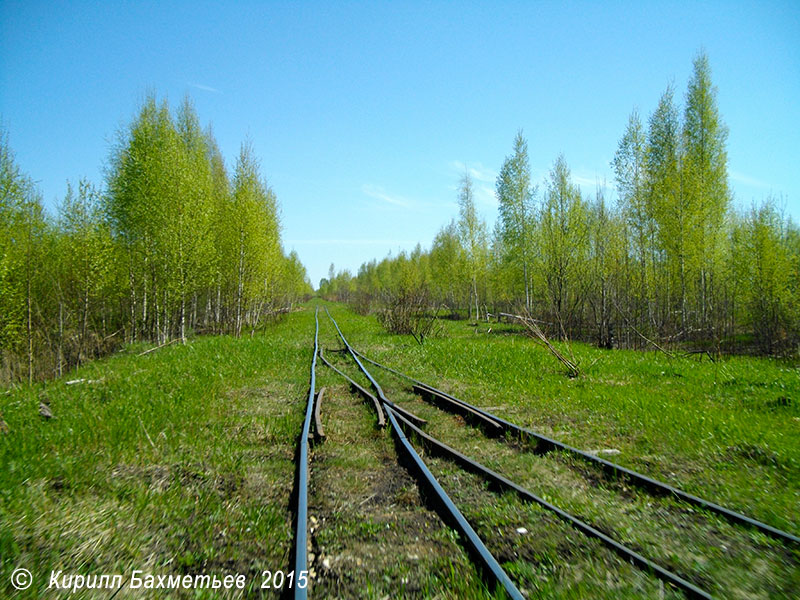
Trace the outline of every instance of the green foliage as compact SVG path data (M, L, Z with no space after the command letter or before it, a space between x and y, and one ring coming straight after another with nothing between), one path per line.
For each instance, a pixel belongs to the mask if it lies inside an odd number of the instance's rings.
M252 332L268 318L288 308L312 291L297 254L285 256L281 247L277 197L262 179L250 144L243 145L232 183L211 130L203 131L192 103L186 98L173 116L167 103L150 96L145 100L130 125L121 131L110 156L106 189L101 191L82 179L76 188L70 185L54 220L46 215L33 185L17 168L4 131L0 139L0 350L2 354L1 381L50 377L110 351L124 341L184 339L194 331L241 333L245 326Z
M104 322L114 321L124 279L115 260L116 251L109 226L102 216L102 199L97 191L88 181L80 180L77 194L69 183L67 194L59 210L54 252L56 258L55 269L51 276L58 305L57 371L60 375L65 366L82 363L95 352L102 349L104 341L97 338Z
M478 286L479 282L485 287L486 272L488 255L486 224L477 214L473 192L473 183L467 171L460 182L458 202L459 206L459 214L458 229L459 239L464 250L468 267L468 275L471 283L470 288L470 296L474 302L476 320L480 315L480 298ZM473 302L469 302L469 311L472 312Z
M587 212L578 187L571 182L570 170L562 154L557 159L550 173L541 219L540 239L542 276L545 282L549 301L554 313L560 321L570 323L573 319L573 315L584 296L582 287L588 279L582 277L588 257Z
M148 98L127 134L122 136L113 157L107 208L117 238L126 250L130 283L127 301L130 309L129 337L165 340L177 334L184 339L188 330L228 331L240 335L246 326L253 332L268 317L311 291L298 256L286 257L281 247L277 197L260 175L260 167L249 142L242 145L231 182L212 132L202 130L192 104L185 99L173 119L165 102L158 106L153 98Z
M593 198L580 193L564 156L558 156L544 182L541 199L532 180L525 137L518 131L510 155L505 158L496 181L498 219L489 245L485 227L476 214L469 174L459 182L459 217L437 233L429 249L412 260L404 253L362 266L356 278L337 276L336 289L349 291L331 297L347 299L352 290L360 312L387 306L415 281L426 289L430 309L444 305L454 314L525 312L537 319L550 338L565 335L595 341L602 346L653 347L682 343L701 349L793 352L800 342L800 266L797 228L780 216L772 201L744 216L731 210L731 195L727 181L726 128L719 113L708 57L702 52L696 57L682 112L676 104L674 87L669 84L645 124L636 111L632 112L612 162L618 192L616 205L608 203L601 185Z
M269 301L280 259L279 232L276 198L272 191L261 178L258 163L254 157L251 145L247 143L242 146L236 165L233 181L233 189L225 221L221 226L228 227L227 236L228 245L225 249L223 261L233 266L227 288L232 290L235 308L235 333L240 336L244 322L255 326L263 305Z
M497 179L496 188L501 236L508 262L517 265L521 271L526 309L531 307L530 272L533 250L533 233L534 225L536 188L532 187L527 147L527 141L520 130L515 138L513 154L506 158Z
M711 73L707 55L700 53L694 61L694 72L687 91L683 133L682 183L690 211L691 230L689 243L695 258L693 277L695 281L695 319L700 329L710 337L718 336L724 319L717 309L721 304L721 281L725 234L725 220L729 210L730 196L727 179L727 159L726 144L728 132L719 115L717 105L717 91L711 82Z
M433 292L440 302L452 309L462 306L466 303L464 293L467 283L464 276L467 271L467 258L465 250L459 237L458 226L454 220L448 226L442 227L435 237L430 252L431 283Z
M47 257L45 251L51 240L51 227L46 219L40 197L30 180L19 171L8 143L7 135L4 130L0 132L0 350L2 354L2 378L27 378L30 382L34 375L34 355L45 341L39 327L42 320L42 310L38 300L47 298L49 292L46 274Z
M4 130L0 130L0 348L3 352L4 368L9 369L8 354L20 348L24 336L25 318L24 256L21 250L23 246L26 205L30 198L31 184L19 171L8 143L8 135Z
M352 274L347 270L342 270L337 273L335 269L335 265L331 263L329 270L328 278L324 278L320 281L318 293L323 297L330 300L348 302L352 300L356 292ZM363 266L362 269L364 279L372 279L377 287L380 287L381 275L377 274L377 271L381 270L374 262ZM366 299L367 305L370 299Z
M740 245L740 250L734 258L736 274L741 282L740 290L743 309L741 317L751 330L755 340L763 352L770 353L785 346L800 335L800 297L798 293L798 229L790 222L786 222L777 209L774 199L770 198L760 206L753 206L750 211L738 220L734 234Z

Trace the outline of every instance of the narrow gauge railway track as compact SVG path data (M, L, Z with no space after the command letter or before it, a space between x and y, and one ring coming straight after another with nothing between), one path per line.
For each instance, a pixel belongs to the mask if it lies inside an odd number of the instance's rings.
M690 598L712 598L708 592L623 545L597 529L535 495L523 487L496 473L480 463L462 454L421 430L404 413L408 412L387 399L380 385L359 359L359 355L348 343L337 323L329 314L346 351L370 382L376 393L377 399L325 359L320 349L322 361L347 380L351 387L363 395L372 399L376 409L382 405L391 422L393 430L429 487L433 490L448 513L444 518L456 523L475 554L483 561L484 572L494 578L496 584L502 585L513 598L521 597L520 593L494 558L435 478L411 444L406 431L420 439L426 448L455 462L467 470L485 478L496 489L514 491L522 501L535 503L550 511L583 533L598 539L625 560L683 591ZM471 411L476 415L493 425L493 420L477 411Z
M629 469L512 423L488 411L469 403L378 362L351 347L343 351L355 353L361 361L377 366L410 383L411 390L431 404L447 412L458 415L471 422L488 437L507 441L525 439L535 442L534 454L540 454L556 450L592 463L603 471L633 484L654 495L671 497L680 502L688 503L746 529L750 528L772 538L786 548L787 556L797 551L798 536L782 530ZM535 503L550 511L582 532L598 539L627 560L682 589L691 597L711 597L709 593L683 580L679 582L673 579L673 574L612 539L608 535L533 494L521 486L440 441L412 424L399 419L405 428L413 432L431 454L439 455L484 478L494 487L515 492L521 499Z
M318 341L319 333L318 307L315 311L315 323L314 350L310 370L310 380L308 397L303 427L299 441L297 487L296 525L294 556L294 578L293 582L294 598L299 599L307 599L307 577L302 578L306 581L301 587L300 583L301 574L308 575L308 557L307 553L308 541L308 465L309 441L315 394L315 383L316 360L319 349Z
M786 544L800 544L800 538L788 532L779 529L713 502L688 493L675 487L584 451L510 422L492 413L466 402L436 388L373 360L353 349L353 352L366 361L411 382L414 391L431 400L438 406L446 410L464 415L468 418L472 415L478 415L484 422L488 422L502 431L526 438L536 443L543 451L560 450L599 466L603 471L628 480L635 485L652 492L676 498L721 516L731 522L752 527Z
M355 391L367 399L371 399L379 417L378 424L382 427L385 423L382 415L387 415L398 444L402 445L410 459L421 469L426 469L423 462L405 436L396 419L401 418L406 422L424 425L427 421L385 399L380 402L367 391L326 360L319 342L319 330L318 309L315 313L314 353L312 359L308 397L302 431L300 435L297 456L295 545L293 549L294 561L294 585L285 590L296 599L306 599L308 595L308 584L312 576L309 561L309 457L312 421L318 438L324 437L321 427L319 404L323 389L316 395L316 362L317 356L329 367L347 380ZM469 524L452 503L436 480L428 472L428 483L437 493L441 501L450 505L451 515L457 523L457 528L465 532L475 556L501 585L513 600L522 600L523 596L471 528ZM298 584L303 580L303 588Z
M440 515L445 522L452 523L461 534L471 553L484 572L497 586L501 586L512 600L523 600L523 595L483 542L428 468L425 463L409 441L397 419L409 424L413 419L423 425L425 421L387 399L381 387L351 350L350 355L374 388L378 402L374 403L377 413L381 415L381 409L385 412L392 426L392 434L427 486L433 493L440 508ZM348 381L351 387L363 395L370 395L366 391L348 376L323 358L323 362ZM329 317L346 348L350 348L337 323L326 309Z

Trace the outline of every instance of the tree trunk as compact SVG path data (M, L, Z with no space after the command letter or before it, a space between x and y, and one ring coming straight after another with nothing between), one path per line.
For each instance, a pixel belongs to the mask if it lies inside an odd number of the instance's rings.
M479 300L478 296L477 287L476 277L477 276L473 275L473 292L474 296L476 313L475 314L476 321L480 320L479 304Z
M137 307L135 283L135 278L133 268L133 261L132 252L129 248L129 275L130 297L130 318L131 322L130 341L133 344L136 340L136 317Z
M81 329L80 344L78 357L79 365L84 359L86 348L86 340L88 328L89 300L89 282L87 276L84 286L84 292Z
M32 224L29 223L28 236L28 245L26 261L27 272L26 277L26 289L27 321L28 361L28 382L32 385L33 377L33 351L32 328L32 294L31 277L32 279L31 268L32 236L31 231Z
M59 332L58 355L57 375L60 377L63 373L62 369L63 361L63 301L59 299Z
M529 313L531 309L530 291L529 288L529 280L528 276L527 261L523 259L523 273L524 277L525 299L526 309Z

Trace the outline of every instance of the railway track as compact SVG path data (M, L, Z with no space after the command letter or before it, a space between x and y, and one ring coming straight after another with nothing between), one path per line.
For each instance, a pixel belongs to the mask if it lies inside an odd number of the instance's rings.
M685 502L719 515L732 522L752 527L785 543L800 544L800 538L794 535L700 497L685 492L675 487L594 455L517 425L402 373L368 358L357 351L353 350L358 356L375 365L413 383L412 389L422 396L430 399L437 405L447 410L469 416L475 415L500 431L514 434L533 441L543 451L560 450L599 466L602 470L615 476L624 478L636 485L649 491L677 498Z
M413 467L417 479L437 500L436 505L442 519L459 531L462 540L489 582L496 587L502 587L511 598L524 597L513 580L495 558L436 478L412 442L417 441L429 454L440 456L487 481L493 490L513 492L521 501L534 504L550 512L582 533L598 540L626 561L693 598L712 598L707 590L614 539L611 535L566 511L463 453L456 450L423 430L426 421L388 399L379 382L365 366L365 361L410 383L412 391L444 411L457 414L476 425L490 437L509 439L509 435L536 443L535 452L563 451L650 492L669 496L720 516L736 524L751 527L792 547L799 541L797 537L756 520L653 479L616 464L521 427L490 412L475 406L371 359L350 346L336 321L328 313L347 354L372 387L374 394L358 383L328 360L318 342L319 324L315 313L316 326L314 363L318 355L323 364L345 379L353 391L360 395L375 410L378 427L389 423L398 448ZM303 440L307 440L313 400L313 366L312 383Z
M410 424L409 413L387 399L380 385L364 366L350 346L333 317L328 313L343 343L361 371L369 380L382 407L388 416L392 426L392 432L426 484L433 492L438 500L443 519L447 522L453 523L463 537L471 552L479 562L486 573L514 600L522 600L524 597L463 515L444 490L408 439L399 424L398 419ZM356 382L345 376L352 385Z
M319 333L318 308L315 308L315 317L314 351L310 369L310 379L309 390L303 427L299 442L297 489L296 523L294 557L294 598L299 599L307 598L308 587L303 582L298 580L303 573L308 574L308 472L309 439L314 405L316 381L315 377L317 356L319 349L318 341Z

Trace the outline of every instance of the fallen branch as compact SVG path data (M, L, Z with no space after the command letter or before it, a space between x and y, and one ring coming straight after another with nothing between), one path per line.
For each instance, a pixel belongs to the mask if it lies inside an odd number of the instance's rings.
M178 341L180 341L180 338L176 338L172 340L161 344L160 345L140 353L136 356L143 356L149 353L164 347L172 344Z
M648 338L634 327L630 322L629 318L622 312L618 305L614 301L614 306L617 311L624 320L627 326L639 336L648 343L654 346L655 348L664 353L670 358L674 358L674 355L652 340Z
M701 362L703 357L701 356L706 355L712 363L716 362L716 361L712 354L707 350L691 350L684 353L687 358L693 355L699 355Z
M99 379L94 380L89 378L88 380L84 378L72 380L65 382L65 385L72 385L85 383L88 384L93 384L102 383L105 379L104 377Z
M121 332L124 330L120 329L113 333L104 337L102 341L104 342L120 333Z
M498 322L500 317L505 317L508 319L516 319L523 320L527 319L535 323L541 323L547 325L553 325L553 323L532 318L533 317L524 317L519 315L515 315L510 313L501 312L497 314Z
M648 338L636 329L632 324L628 323L628 327L632 330L644 340L654 346L658 350L662 352L671 358L674 358L674 354L665 349L658 344L654 341Z
M528 316L516 315L510 315L503 313L506 317L512 317L521 321L533 336L540 340L547 348L560 362L566 366L569 371L570 377L578 377L581 373L580 368L576 362L567 358L556 348L552 345L547 337L538 325L538 321Z

